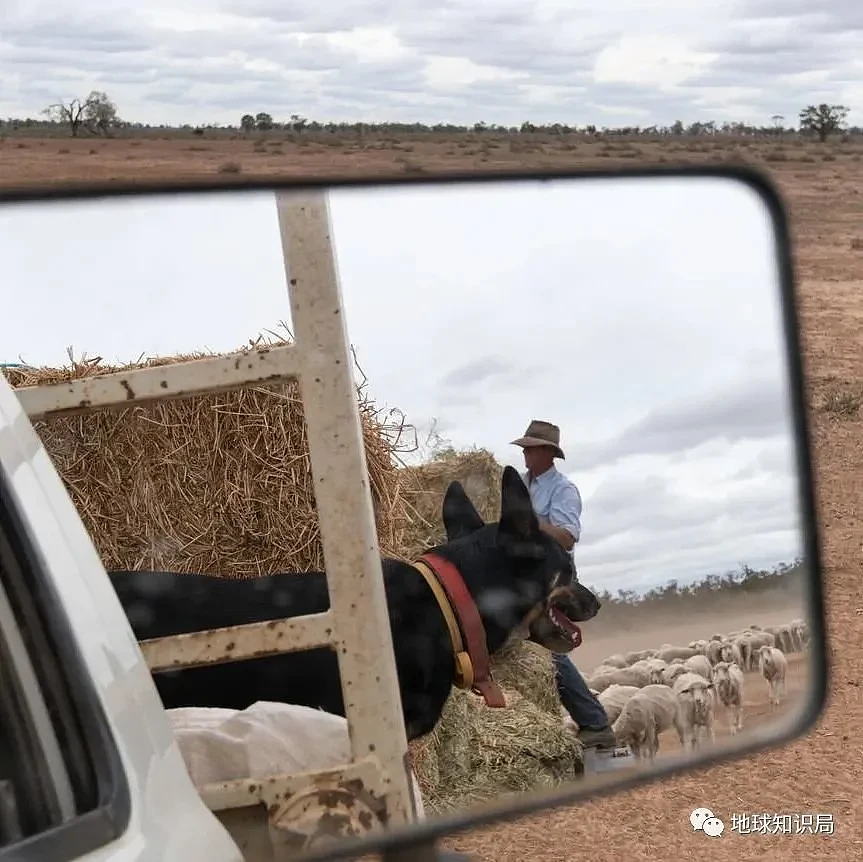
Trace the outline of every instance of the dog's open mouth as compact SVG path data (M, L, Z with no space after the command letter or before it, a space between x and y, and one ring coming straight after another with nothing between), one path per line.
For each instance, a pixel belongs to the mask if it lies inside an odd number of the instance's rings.
M577 648L582 643L582 634L578 625L570 619L564 611L559 607L555 605L550 605L546 612L547 617L554 627L569 643L573 649Z

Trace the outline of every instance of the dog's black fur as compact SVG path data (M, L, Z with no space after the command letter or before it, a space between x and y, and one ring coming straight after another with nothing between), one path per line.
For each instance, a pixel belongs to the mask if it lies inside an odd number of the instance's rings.
M450 483L442 506L448 541L432 550L457 566L477 606L484 625L489 655L493 655L516 632L557 653L571 650L573 623L593 618L601 606L594 594L574 580L571 558L554 539L541 532L525 485L515 470L507 466L502 477L501 520L485 525L458 482ZM278 574L250 579L226 579L192 574L116 571L109 574L138 640L322 612L330 607L324 573ZM205 706L244 709L260 699L305 705L340 715L345 714L336 655L328 647L225 664L156 673L153 677L165 707ZM446 623L429 586L413 566L385 557L382 564L406 729L409 739L420 737L434 729L453 684L454 656Z

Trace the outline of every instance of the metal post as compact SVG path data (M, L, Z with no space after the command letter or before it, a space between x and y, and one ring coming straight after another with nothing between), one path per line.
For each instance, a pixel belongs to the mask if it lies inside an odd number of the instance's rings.
M276 198L300 374L300 383L331 606L335 624L335 644L354 759L374 755L383 766L388 826L407 825L417 819L411 784L407 744L361 426L335 257L332 245L328 202L325 191L277 194Z

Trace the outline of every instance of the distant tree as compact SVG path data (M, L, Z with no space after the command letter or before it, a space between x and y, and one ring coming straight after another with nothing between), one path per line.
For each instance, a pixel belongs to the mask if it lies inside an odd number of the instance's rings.
M116 105L104 91L92 91L85 102L84 121L88 130L95 134L102 134L109 138L112 131L120 122Z
M259 112L255 117L255 128L259 131L269 131L273 129L274 123L272 116L268 113L264 112Z
M86 108L86 103L78 99L73 99L67 103L63 102L55 103L44 109L42 113L48 117L53 122L69 125L72 137L77 137L80 128L84 120L84 116Z
M106 93L99 91L92 91L85 100L73 99L68 102L53 103L41 112L54 122L68 124L72 137L77 137L82 127L91 133L109 135L111 130L119 123L116 104L109 99Z
M256 126L255 117L250 114L244 114L241 119L240 126L243 132L249 133L255 130Z
M299 134L306 128L309 122L307 119L298 114L291 114L288 125L291 131Z
M817 133L820 142L824 142L831 133L842 130L849 108L841 105L830 105L823 103L817 106L811 105L802 110L799 115L800 131Z

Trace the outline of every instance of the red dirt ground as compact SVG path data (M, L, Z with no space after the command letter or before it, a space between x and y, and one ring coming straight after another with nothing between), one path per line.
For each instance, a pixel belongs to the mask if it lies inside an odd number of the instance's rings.
M570 143L564 139L502 140L467 137L439 142L383 140L360 143L307 144L300 146L281 141L170 139L93 142L9 137L0 144L0 187L77 180L203 177L238 166L239 177L359 174L369 176L474 169L656 163L750 161L770 171L790 207L802 312L805 368L809 387L820 523L824 553L828 627L832 668L827 709L811 733L785 746L608 797L449 838L445 845L468 853L479 862L569 862L573 860L702 860L707 852L717 862L784 859L792 854L807 861L863 859L863 758L856 730L863 717L863 643L860 551L863 546L863 425L857 409L863 389L863 353L860 342L863 302L863 154L858 144L672 140L659 143L615 141ZM714 840L691 830L687 813L699 805L716 806L719 812L831 813L836 824L835 835L773 836L726 834Z

